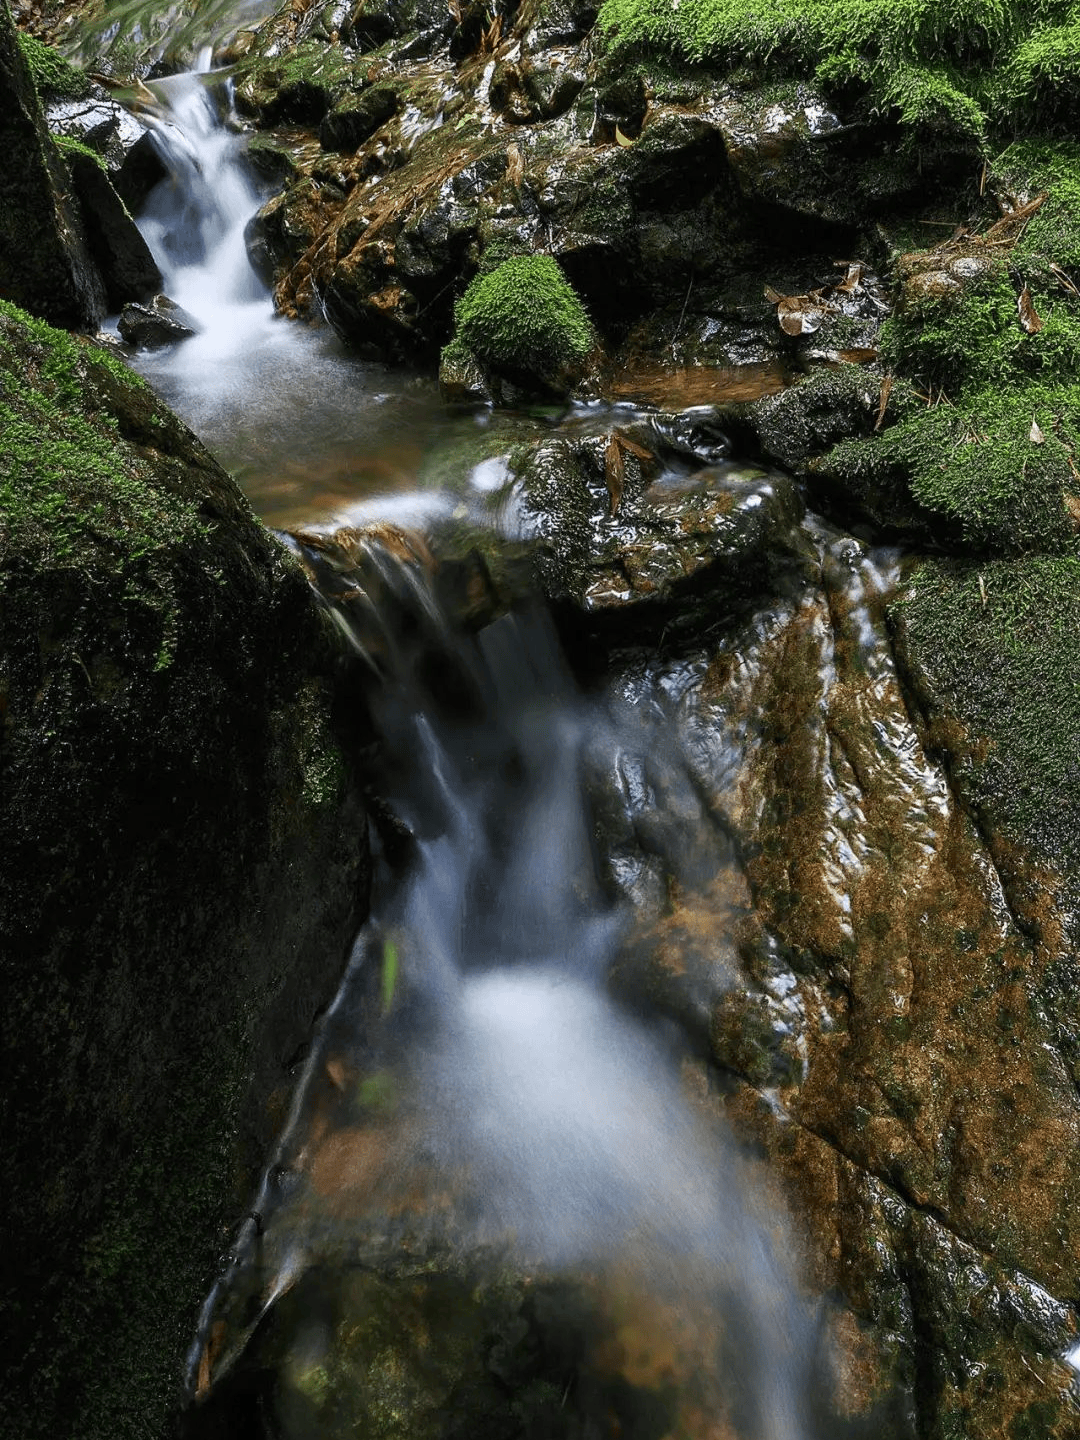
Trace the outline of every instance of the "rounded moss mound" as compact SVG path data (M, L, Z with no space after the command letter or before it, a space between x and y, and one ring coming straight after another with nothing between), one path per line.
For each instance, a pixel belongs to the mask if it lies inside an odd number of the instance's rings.
M579 299L552 256L540 255L511 257L489 273L475 278L456 307L457 337L486 366L513 376L528 376L557 386L580 373L594 342L591 324Z

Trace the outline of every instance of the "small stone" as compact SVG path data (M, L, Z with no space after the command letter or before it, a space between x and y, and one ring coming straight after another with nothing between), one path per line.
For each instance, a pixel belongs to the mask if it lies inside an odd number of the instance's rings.
M197 320L162 293L146 304L133 303L124 307L119 318L118 327L124 340L137 349L158 349L195 335L200 329Z

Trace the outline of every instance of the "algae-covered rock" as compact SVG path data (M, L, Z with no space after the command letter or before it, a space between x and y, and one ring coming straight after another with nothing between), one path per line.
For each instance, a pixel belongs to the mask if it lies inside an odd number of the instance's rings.
M207 1281L273 1128L263 1106L335 985L365 895L365 829L345 756L327 717L332 648L301 572L252 516L232 481L121 361L5 306L0 313L0 765L0 819L5 839L0 875L0 1028L6 1068L0 1122L5 1169L2 1369L6 1433L85 1440L164 1434Z
M475 278L455 308L456 339L475 356L484 367L523 388L566 393L583 374L595 337L583 306L555 260L545 255L523 255L509 258L493 270Z
M1051 905L1069 919L1069 934L1075 929L1080 901L1080 778L1074 741L1080 721L1080 663L1075 638L1080 616L1080 561L1073 555L970 561L925 561L915 570L906 589L892 607L905 672L925 713L933 739L949 753L953 776L991 844L999 867L1011 878L1025 922L1052 947L1062 942L1050 921Z

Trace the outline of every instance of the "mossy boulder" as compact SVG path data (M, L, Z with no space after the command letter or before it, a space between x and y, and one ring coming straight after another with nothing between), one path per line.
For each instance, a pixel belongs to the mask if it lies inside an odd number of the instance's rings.
M264 1105L334 988L365 897L367 867L364 820L328 709L334 650L302 574L195 438L116 357L2 306L0 335L0 821L6 841L0 872L0 1037L6 1061L0 1121L4 1161L3 1387L6 1429L11 1435L96 1440L162 1435L178 1399L183 1361L207 1285L275 1126Z
M556 261L549 255L523 255L510 257L491 271L476 276L455 308L456 341L473 354L483 367L521 388L566 393L583 374L595 341L587 313Z
M64 84L69 70L57 55L55 68L42 57L54 55L46 47L19 41L5 0L0 0L0 151L10 159L0 170L0 298L19 303L54 322L80 329L93 329L106 311L104 287L89 249L78 201L69 194L64 166L46 131L28 51L45 83L54 70Z
M1059 909L1075 915L1080 900L1080 780L1075 741L1080 729L1080 654L1076 641L1080 619L1080 557L1066 555L987 560L924 561L892 608L906 674L936 739L950 753L954 777L1005 871L1012 871L1025 854L1030 874L1044 872L1039 886L1031 888L1023 908L1038 929L1039 887L1047 899L1057 892Z

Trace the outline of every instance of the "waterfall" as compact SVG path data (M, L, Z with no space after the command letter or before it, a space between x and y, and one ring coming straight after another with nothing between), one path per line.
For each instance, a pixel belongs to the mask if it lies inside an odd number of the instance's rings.
M613 1405L631 1434L660 1434L641 1420L658 1385L671 1423L766 1440L802 1440L814 1377L814 1321L798 1293L781 1217L759 1198L682 1041L617 1006L605 986L629 913L600 881L583 774L587 749L634 750L641 737L620 732L616 711L576 692L548 617L539 607L511 613L468 635L443 615L423 567L385 552L376 556L387 610L376 608L377 644L354 620L355 606L328 600L368 672L369 721L378 747L384 828L374 910L306 1063L288 1121L221 1278L208 1299L191 1355L194 1436L220 1393L248 1406L251 1375L275 1369L280 1383L257 1396L271 1433L289 1440L325 1440L352 1431L330 1379L343 1339L357 1330L356 1276L397 1276L404 1259L424 1275L466 1265L540 1281L581 1319L585 1359L565 1362L566 1323L542 1319L524 1299L539 1378L562 1394L549 1435L591 1434ZM244 255L243 229L257 201L220 96L195 74L159 83L158 139L171 175L152 196L141 222L174 298L196 318L200 333L169 352L140 358L140 367L202 433L258 432L276 466L302 444L298 415L317 402L320 425L354 431L361 382L382 373L343 358L332 341L277 320ZM506 466L488 459L467 472L479 515L500 489ZM401 519L407 485L363 501L362 516ZM463 509L439 495L410 512L413 520ZM368 578L339 576L334 589L355 600ZM613 1335L628 1355L611 1361Z

